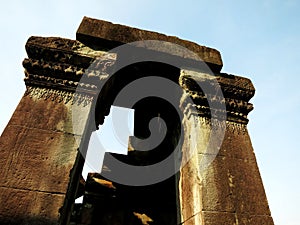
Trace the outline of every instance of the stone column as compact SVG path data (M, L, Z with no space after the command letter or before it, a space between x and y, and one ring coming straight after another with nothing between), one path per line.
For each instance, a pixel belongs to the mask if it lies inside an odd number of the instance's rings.
M182 149L183 155L183 163L186 162L181 170L180 177L179 193L182 225L203 225L222 224L239 225L243 224L252 225L263 224L274 225L269 209L264 189L247 129L247 115L253 108L249 101L254 94L255 90L250 80L245 78L226 74L216 74L215 78L209 75L192 71L181 71L180 83L185 90L185 98L192 98L194 105L187 104L183 97L181 104L184 115L183 122L186 134ZM220 101L226 105L225 118L211 118L215 103L208 107L206 97L201 89L194 82L210 86L211 90L215 90L214 85L220 85L224 98L218 98L218 96L211 96L212 101ZM209 79L215 79L217 83L211 83Z
M88 142L91 130L87 129L88 119L94 120L91 109L97 96L97 85L100 79L108 78L104 68L104 63L99 63L97 70L87 69L96 57L102 57L103 61L113 64L114 59L100 51L94 51L77 41L59 38L52 38L30 37L26 45L28 58L24 60L26 92L20 102L0 139L0 200L1 204L0 211L0 224L67 224L76 195L77 187L84 161L81 154L85 149ZM77 86L84 73L89 73L87 83L80 82L80 91ZM98 120L103 122L103 116L99 115ZM73 119L75 110L78 115Z

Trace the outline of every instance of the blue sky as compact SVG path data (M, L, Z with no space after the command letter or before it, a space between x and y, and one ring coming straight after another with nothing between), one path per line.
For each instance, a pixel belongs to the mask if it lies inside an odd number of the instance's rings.
M140 1L136 0L84 1L11 1L2 2L0 23L1 41L0 65L1 63L0 102L1 115L0 120L0 131L3 130L25 90L22 61L26 56L24 47L27 39L32 35L47 36L57 36L75 39L75 33L83 16L87 16L97 18L172 35L218 49L221 53L224 63L223 72L246 76L252 80L257 90L252 102L255 108L250 114L249 130L257 158L273 217L276 225L294 225L299 224L298 213L300 198L300 159L300 154L298 144L300 137L300 120L298 116L300 105L300 90L298 86L300 81L300 2L295 0L279 1L275 0L249 1L218 1L214 0L205 2L200 0L171 1L151 0Z

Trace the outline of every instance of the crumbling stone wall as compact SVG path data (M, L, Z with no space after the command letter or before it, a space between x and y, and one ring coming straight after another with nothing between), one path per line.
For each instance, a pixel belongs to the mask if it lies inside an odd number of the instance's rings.
M182 160L189 158L172 180L173 186L168 184L160 189L170 188L171 196L175 198L172 202L177 214L177 220L161 219L170 223L190 225L231 224L273 224L270 212L249 136L247 132L248 114L253 108L249 101L254 94L254 88L250 80L242 77L221 73L222 61L220 53L216 50L174 37L114 24L85 17L77 30L77 41L60 38L31 37L26 44L28 58L24 60L26 91L4 132L0 140L0 174L2 178L0 182L0 224L69 224L78 190L80 176L84 161L84 154L92 131L103 122L118 88L131 81L124 71L117 78L108 80L116 63L120 63L122 56L106 51L126 43L144 40L159 40L164 42L159 45L154 44L135 46L152 52L158 57L168 57L182 64L178 69L166 69L170 72L159 73L164 67L158 67L158 76L170 78L182 88L182 94L177 103L183 116L182 123L186 134L181 145ZM212 97L212 106L207 103L207 93L194 84L203 82L209 85L210 90L214 90L216 83L210 83L212 74L223 92L224 98ZM154 72L147 68L148 63L139 67L135 67L133 71L141 76ZM133 152L119 160L138 164L139 155ZM225 117L217 117L212 117L212 111L217 110L217 104L224 104ZM196 55L208 66L213 74L199 71ZM176 43L196 53L186 54L178 49L171 48L167 42ZM127 224L128 221L103 215L103 223L111 224L109 219ZM225 129L224 138L221 144L210 142L209 138L211 134L221 138ZM135 193L134 189L126 188L113 184L123 190L124 196ZM208 144L213 148L214 160L202 167L211 157L210 150L205 148ZM73 110L81 113L75 124L72 120ZM149 115L156 114L155 102L148 109ZM148 191L156 201L155 194L160 188ZM101 60L94 67L90 68L96 57ZM169 140L172 144L176 143L176 137L170 135ZM96 208L103 209L104 205L96 200ZM85 224L93 224L99 215L94 217ZM84 83L79 82L84 74L88 75ZM98 87L105 83L107 83L100 94ZM152 154L148 160L153 163L156 154ZM153 210L153 215L158 216L159 207ZM186 98L192 98L193 105L187 103ZM145 104L136 108L143 112ZM108 210L111 215L125 215L112 212ZM137 54L124 57L142 57ZM174 135L179 132L173 126ZM135 207L143 203L137 200ZM155 64L150 64L149 68L155 68ZM95 191L102 196L101 189ZM151 207L156 207L153 200ZM168 218L165 213L161 218ZM157 220L149 223L158 224ZM189 154L195 150L197 154ZM86 194L86 199L92 199ZM137 216L143 213L135 212ZM142 123L142 116L138 119Z

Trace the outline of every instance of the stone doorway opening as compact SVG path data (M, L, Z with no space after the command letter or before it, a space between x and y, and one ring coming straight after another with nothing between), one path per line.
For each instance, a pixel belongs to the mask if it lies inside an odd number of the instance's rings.
M110 179L115 174L121 174L125 177L129 175L111 162L110 158L113 158L122 163L132 166L147 168L168 158L181 143L179 143L181 132L181 119L177 109L169 102L165 99L155 96L150 96L138 100L132 107L134 110L134 135L128 139L128 154L126 155L105 152L105 154L101 173L96 173L92 171L88 175L84 187L82 204L75 204L72 220L72 224L121 224L125 225L134 224L149 224L169 225L178 224L180 220L178 193L179 181L179 172L176 172L176 168L180 155L176 155L168 166L169 168L173 168L173 174L162 181L146 185L130 185ZM117 72L109 85L113 82L114 87L109 94L110 98L100 98L103 99L110 99L112 103L117 97L118 93L130 83L146 77L164 77L171 82L177 83L179 78L180 70L172 66L166 64L154 62L144 62L134 64L124 68ZM178 108L182 93L175 93L179 90L169 90L166 88L163 92L172 92ZM154 175L150 168L148 176L163 176L164 170ZM117 101L117 105L121 107L128 107L127 102ZM133 90L136 95L139 95L139 90ZM161 142L152 144L153 140ZM98 102L99 107L104 103Z

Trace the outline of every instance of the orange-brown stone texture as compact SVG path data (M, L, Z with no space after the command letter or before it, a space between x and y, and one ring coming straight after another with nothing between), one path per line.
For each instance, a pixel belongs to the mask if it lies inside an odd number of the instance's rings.
M273 225L273 222L251 142L247 129L247 115L254 108L249 102L255 91L251 81L247 78L221 73L222 61L220 53L216 50L174 37L85 17L77 32L77 40L49 37L30 37L25 45L28 57L24 60L26 92L22 98L0 139L0 224L100 224L162 224L207 225L232 224L255 225L260 224ZM101 174L90 174L85 186L80 177L84 161L81 153L86 150L91 133L104 121L104 116L108 114L112 99L122 87L134 79L152 75L169 78L182 88L177 102L183 116L181 121L177 121L175 117L162 102L146 101L136 106L136 135L145 136L145 123L144 118L159 115L163 117L170 129L163 144L157 147L153 153L140 153L133 147L127 156L117 156L120 160L138 165L146 165L161 159L172 150L177 143L179 131L178 127L181 123L185 133L181 147L182 166L178 173L161 183L144 187L132 187L105 180ZM176 68L151 62L133 66L118 72L116 78L108 80L113 67L123 56L118 56L116 52L107 53L110 49L128 43L138 41L137 47L164 57L171 57L189 68ZM223 98L213 96L211 105L207 104L207 94L194 83L206 83L211 90L216 90L216 83L211 82L213 76L223 93ZM209 144L217 150L213 161L202 168L201 163L212 156L205 147ZM212 73L199 72L197 66L199 56L208 66ZM225 116L211 118L212 112L218 112L217 105L223 103ZM170 48L170 42L182 46L196 54L187 54L179 48ZM209 139L211 132L224 140L220 145ZM74 205L74 199L84 193L83 205ZM97 56L101 61L93 69L87 69ZM109 81L98 97L98 87L107 81ZM146 42L144 40L160 40L161 44ZM79 112L76 121L72 120L74 111ZM79 80L87 73L87 78L83 83ZM191 98L194 104L188 104L185 98ZM129 57L139 57L137 54Z

